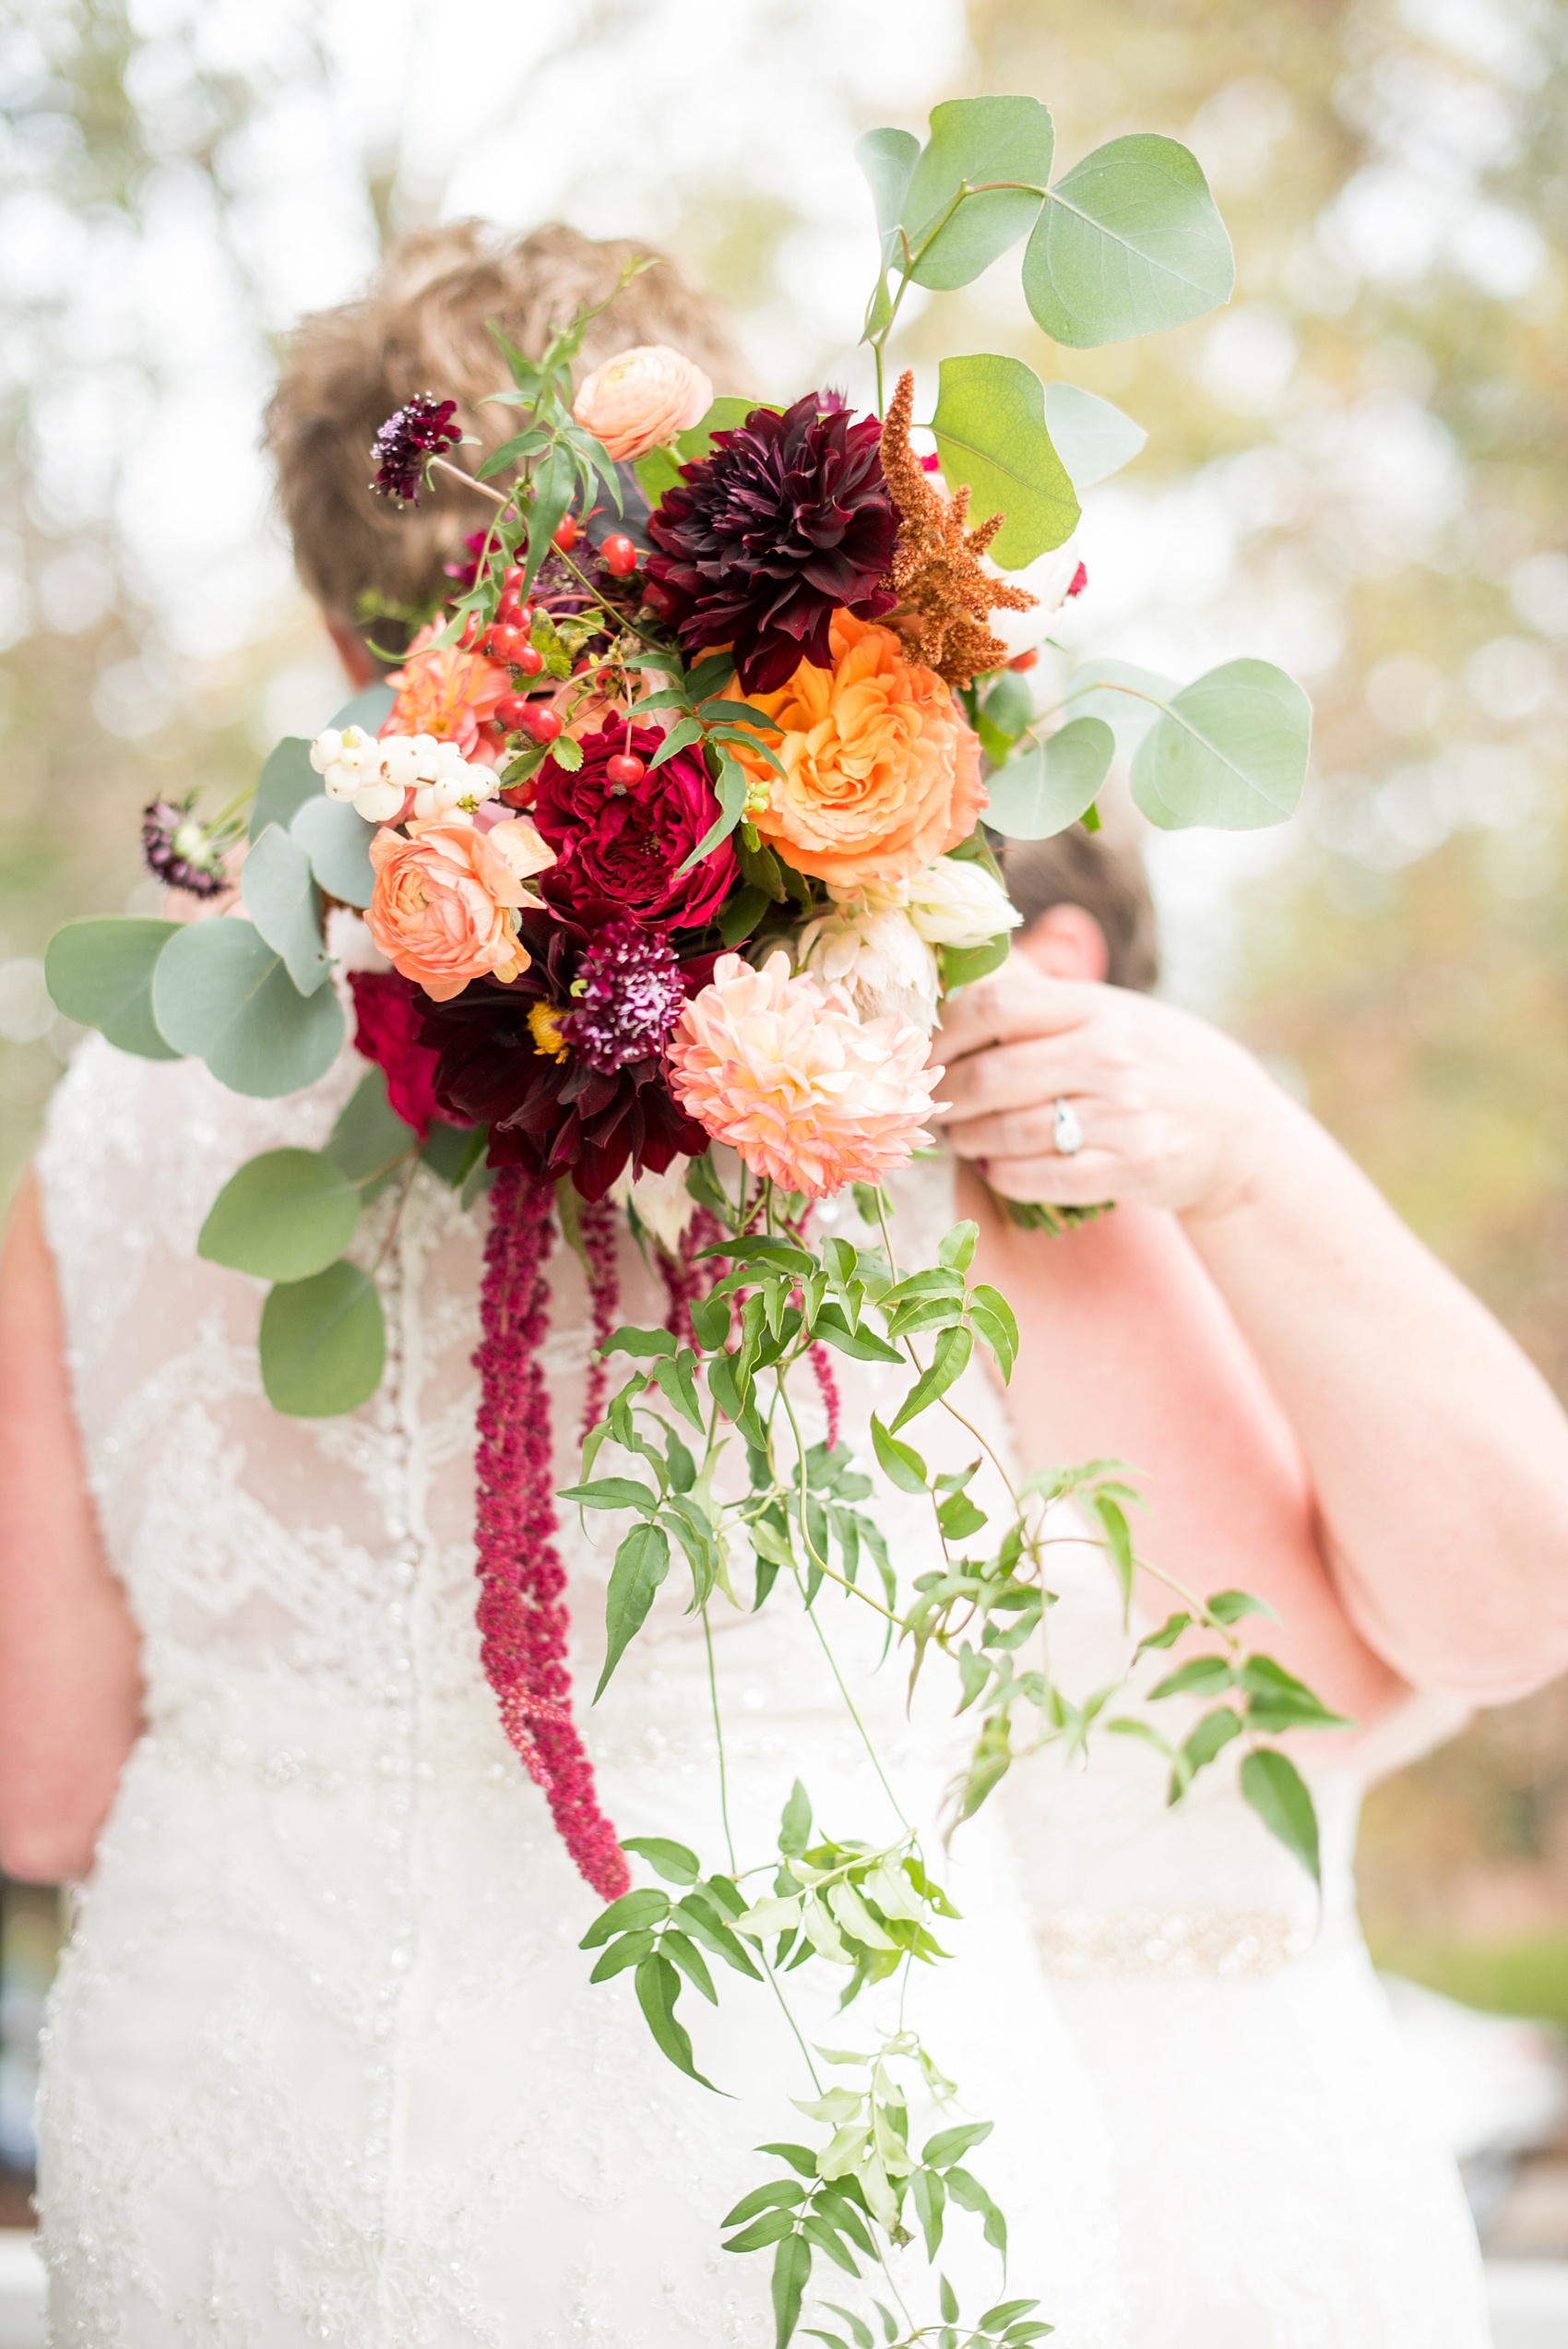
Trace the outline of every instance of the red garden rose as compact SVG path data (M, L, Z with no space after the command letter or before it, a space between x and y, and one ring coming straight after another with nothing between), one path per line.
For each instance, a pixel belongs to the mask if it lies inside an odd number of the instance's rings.
M623 721L579 737L582 767L570 773L548 757L539 770L531 816L558 859L540 886L549 902L573 916L591 900L611 900L623 913L655 928L698 928L709 922L736 881L732 845L727 839L683 876L680 869L720 812L700 754L694 747L680 751L656 768L650 764L664 737L654 727L628 727ZM646 773L632 786L616 786L605 775L609 760L627 751L643 762Z

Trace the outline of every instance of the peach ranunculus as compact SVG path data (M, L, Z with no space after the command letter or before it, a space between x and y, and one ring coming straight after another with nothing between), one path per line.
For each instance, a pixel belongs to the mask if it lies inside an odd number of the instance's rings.
M618 354L587 376L576 395L572 414L577 424L599 438L615 461L635 459L699 422L713 402L711 380L683 353L664 345L634 347Z
M433 639L441 632L434 622L419 631L408 649L402 667L386 678L398 694L391 711L380 729L380 734L428 735L454 743L467 759L494 754L497 745L488 728L499 699L511 689L507 670L480 653L453 645L433 649Z
M862 1022L837 988L822 989L810 976L791 975L788 956L778 950L756 971L732 953L719 958L712 981L689 1002L668 1044L671 1083L678 1100L714 1139L732 1146L751 1169L812 1198L828 1197L854 1180L878 1184L932 1139L921 1122L933 1112L932 1089L944 1071L927 1065L928 1042L918 1028L896 1013Z
M796 870L822 878L837 898L900 882L968 837L986 804L978 741L947 686L931 669L907 662L893 630L838 611L830 624L831 671L802 661L785 687L744 698L773 719L780 734L766 739L785 770L782 778L754 755L738 748L735 754L769 797L752 820Z
M487 972L509 982L528 967L530 959L518 939L510 910L535 901L525 881L556 861L530 819L519 817L481 830L469 821L415 821L405 835L383 827L368 850L376 877L365 921L374 943L401 974L414 981L434 1000L442 1003L460 994L471 979Z

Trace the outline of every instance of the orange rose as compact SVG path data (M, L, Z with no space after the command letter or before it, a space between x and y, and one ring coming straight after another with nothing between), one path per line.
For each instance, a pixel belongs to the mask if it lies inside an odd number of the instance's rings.
M419 984L433 999L442 1003L461 993L470 980L488 972L507 982L517 977L530 962L510 917L510 909L534 901L524 881L555 862L530 819L519 817L481 831L472 823L438 820L410 823L407 837L388 828L380 829L368 850L376 877L365 920L374 942L400 973Z
M577 392L573 411L575 422L600 439L615 461L634 459L699 422L713 402L710 379L683 354L667 346L639 346L621 352L588 376Z
M433 622L416 635L406 654L403 667L388 675L387 682L397 689L397 698L380 733L429 734L442 741L451 740L468 759L494 750L493 739L481 732L492 718L498 701L511 688L507 671L479 653L452 645L433 650L432 640L440 631Z
M930 669L906 662L896 633L840 611L831 620L832 670L803 662L780 691L743 697L773 719L781 733L768 742L785 770L782 778L754 754L735 753L769 798L753 820L796 870L822 878L837 898L900 881L968 838L986 803L977 739L946 685Z

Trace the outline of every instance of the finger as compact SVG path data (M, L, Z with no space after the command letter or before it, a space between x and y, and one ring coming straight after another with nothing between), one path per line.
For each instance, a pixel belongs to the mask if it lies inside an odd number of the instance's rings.
M933 1055L950 1064L964 1056L1013 1038L1052 1036L1083 1026L1101 1002L1103 991L1087 984L1052 979L1027 960L1015 955L999 972L964 987L944 1008L942 1024L932 1043Z
M1047 1099L1103 1091L1107 1074L1106 1056L1080 1030L1067 1034L998 1044L945 1065L941 1089L952 1117L971 1116L1006 1109L1025 1108Z
M1065 1155L1057 1149L1055 1138L1056 1108L1054 1101L951 1123L947 1126L947 1138L956 1153L968 1159L1028 1158ZM1097 1116L1082 1097L1075 1104L1086 1134L1094 1131L1098 1146L1105 1150L1110 1139L1105 1113Z

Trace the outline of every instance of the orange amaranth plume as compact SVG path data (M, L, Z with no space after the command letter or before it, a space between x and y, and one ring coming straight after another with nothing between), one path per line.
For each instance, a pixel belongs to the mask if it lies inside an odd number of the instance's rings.
M1005 519L1000 512L973 529L968 526L969 490L961 485L949 499L933 487L909 441L915 378L908 370L900 377L883 424L880 449L884 475L900 516L897 546L884 583L899 600L886 623L903 637L906 658L933 669L953 688L968 686L975 674L1006 662L1009 649L986 625L992 608L1024 611L1034 607L1038 600L1028 591L997 579L979 560Z

